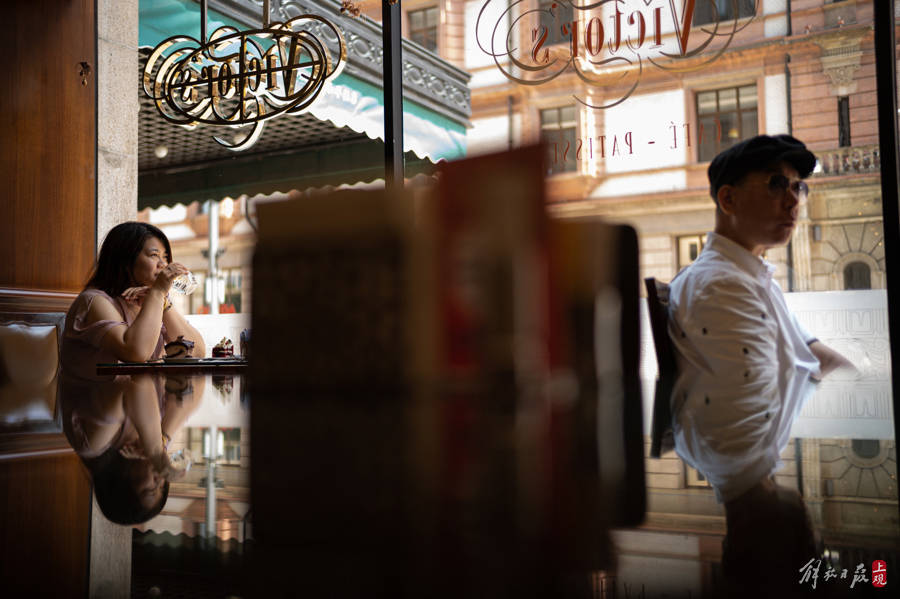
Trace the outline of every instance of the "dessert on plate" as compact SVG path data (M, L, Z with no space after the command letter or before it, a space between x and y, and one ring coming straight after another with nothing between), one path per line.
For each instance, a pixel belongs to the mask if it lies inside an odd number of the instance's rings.
M193 341L184 339L183 336L179 335L176 340L168 343L164 347L167 359L180 358L187 358L192 357L192 352L195 345Z
M234 354L234 350L232 341L226 337L223 337L221 341L212 348L212 357L232 357Z

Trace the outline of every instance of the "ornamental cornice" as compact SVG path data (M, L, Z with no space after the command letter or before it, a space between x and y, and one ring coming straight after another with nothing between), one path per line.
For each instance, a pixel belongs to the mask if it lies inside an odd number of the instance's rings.
M467 125L471 112L471 95L468 86L470 75L409 40L403 39L402 44L403 65L402 78L405 98L422 105L462 125ZM381 88L383 84L383 69L384 57L381 25L365 16L350 17L340 12L341 3L337 0L270 0L271 19L281 21L306 13L316 14L329 20L341 29L344 36L347 55L345 73ZM209 0L210 9L215 10L247 26L258 26L261 20L262 0ZM337 47L325 25L313 26L313 33L323 39L330 46Z
M861 64L862 52L860 48L861 41L870 31L870 27L856 27L845 29L838 29L817 37L811 41L821 48L821 54L820 59L824 73L831 79L831 91L834 96L846 96L856 91L855 75Z

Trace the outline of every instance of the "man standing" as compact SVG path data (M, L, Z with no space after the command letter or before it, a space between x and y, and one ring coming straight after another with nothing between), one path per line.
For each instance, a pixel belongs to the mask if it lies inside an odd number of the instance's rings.
M706 477L725 506L727 529L722 562L725 575L733 588L754 596L759 592L790 593L796 590L800 567L815 555L812 531L803 501L796 491L776 486L772 477L781 464L779 457L788 443L791 426L816 382L833 369L853 366L806 331L787 308L781 289L772 277L775 268L762 258L766 249L786 245L796 225L799 205L807 199L808 187L803 180L811 174L817 160L801 141L787 135L761 135L737 144L716 156L708 168L711 195L716 204L716 225L698 259L671 281L669 333L675 347L680 372L671 398L676 449L680 457Z

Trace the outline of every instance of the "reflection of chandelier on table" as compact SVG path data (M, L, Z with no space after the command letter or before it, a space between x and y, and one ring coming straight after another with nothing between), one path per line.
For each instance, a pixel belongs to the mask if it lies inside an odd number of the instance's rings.
M327 79L339 74L345 65L346 52L342 34L336 26L318 15L304 14L283 22L268 23L269 1L264 0L262 29L241 31L227 25L219 28L206 38L206 0L201 1L201 42L185 34L168 37L153 49L144 68L142 82L144 91L154 102L161 115L169 122L192 129L201 124L231 127L239 131L233 137L213 136L217 142L229 149L239 151L251 147L261 134L266 120L283 115L301 113L316 100ZM326 45L326 40L337 45L336 54Z

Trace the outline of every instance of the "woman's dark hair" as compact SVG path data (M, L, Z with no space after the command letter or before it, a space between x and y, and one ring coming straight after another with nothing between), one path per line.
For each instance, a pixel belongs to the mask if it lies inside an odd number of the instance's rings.
M98 505L106 518L114 523L122 525L133 525L145 522L159 514L166 503L169 491L169 481L164 482L160 500L148 509L142 505L139 494L134 488L131 473L133 469L146 467L145 459L129 459L121 455L117 448L111 447L98 457L84 461L92 475L93 489Z
M114 297L118 296L126 289L135 285L132 274L134 263L142 250L147 239L153 237L158 239L164 244L169 263L173 260L170 243L165 235L159 228L147 223L129 221L115 226L107 234L102 244L95 268L86 286L99 289Z

